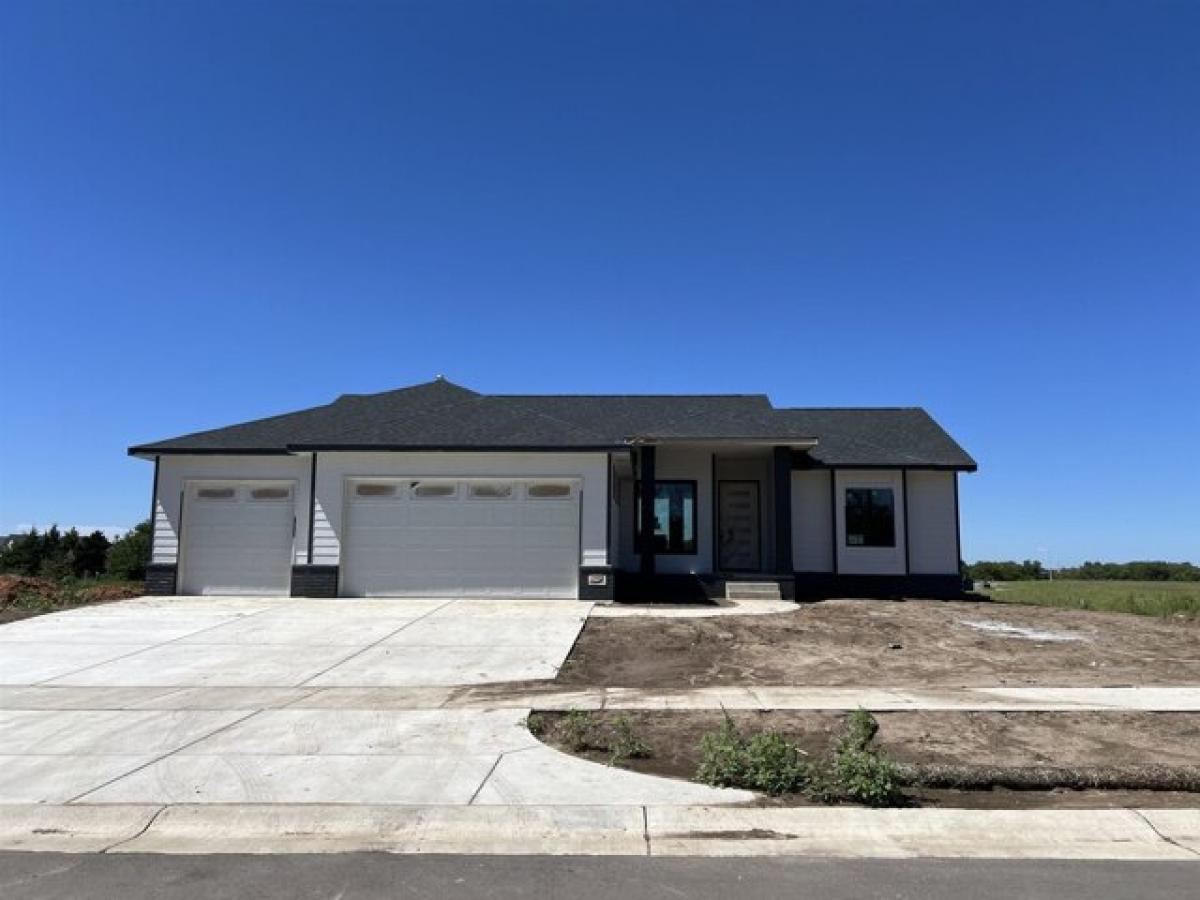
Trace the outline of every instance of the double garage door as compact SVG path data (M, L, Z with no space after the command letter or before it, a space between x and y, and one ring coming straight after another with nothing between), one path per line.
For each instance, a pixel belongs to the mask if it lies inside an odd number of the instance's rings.
M340 593L346 596L496 596L573 598L577 596L580 497L578 480L557 478L482 479L365 477L346 480L343 526L341 530ZM294 550L296 514L294 485L289 482L192 482L185 494L180 590L187 594L288 595Z
M346 482L346 517L342 540L342 594L352 596L513 596L571 598L577 595L579 548L579 484L571 479L542 479L360 478Z

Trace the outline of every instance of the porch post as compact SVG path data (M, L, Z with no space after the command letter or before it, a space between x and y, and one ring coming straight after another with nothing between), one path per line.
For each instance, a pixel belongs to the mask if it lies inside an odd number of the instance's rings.
M790 576L794 574L792 546L791 470L792 466L792 452L789 446L775 446L773 450L773 476L775 527L775 574Z
M640 571L642 575L653 575L655 571L654 531L655 469L655 447L651 445L644 445L639 448L641 513L638 525L640 537Z

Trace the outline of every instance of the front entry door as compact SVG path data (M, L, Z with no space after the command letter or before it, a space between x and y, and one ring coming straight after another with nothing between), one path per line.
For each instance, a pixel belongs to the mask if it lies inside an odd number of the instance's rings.
M758 481L719 481L718 486L718 566L721 571L757 571L761 569L760 546L760 508L759 485Z

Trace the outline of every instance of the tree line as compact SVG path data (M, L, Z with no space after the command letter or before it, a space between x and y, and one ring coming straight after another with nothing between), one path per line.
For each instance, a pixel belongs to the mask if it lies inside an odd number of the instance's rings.
M69 578L82 578L106 576L126 580L144 580L150 549L150 523L147 519L113 542L100 530L82 536L74 527L64 532L55 525L44 531L34 528L13 538L0 554L0 573L40 577L57 581Z
M1135 561L1120 563L1086 561L1078 566L1053 569L1053 578L1092 580L1166 581L1200 581L1200 566L1185 562L1180 563L1161 561ZM981 561L964 565L964 574L977 581L1014 581L1048 579L1052 575L1039 560L1026 560L1019 562L1011 561Z

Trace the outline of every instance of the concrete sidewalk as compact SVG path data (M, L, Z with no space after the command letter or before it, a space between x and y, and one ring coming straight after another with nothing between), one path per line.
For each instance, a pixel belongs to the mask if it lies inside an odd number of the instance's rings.
M546 683L517 686L258 687L169 687L145 688L48 686L0 687L0 710L141 710L216 711L277 709L410 710L469 710L530 709L550 711L619 709L680 710L736 709L767 710L852 710L860 707L874 711L1065 711L1200 712L1200 686L1113 687L1109 688L1034 687L882 688L756 686L663 690L632 688L569 688Z
M446 853L615 856L790 856L794 857L1187 860L1200 862L1200 810L1137 809L1012 811L935 809L781 808L666 806L535 806L509 807L266 805L180 805L54 806L0 806L0 850L132 853L318 853L372 850L399 853Z

